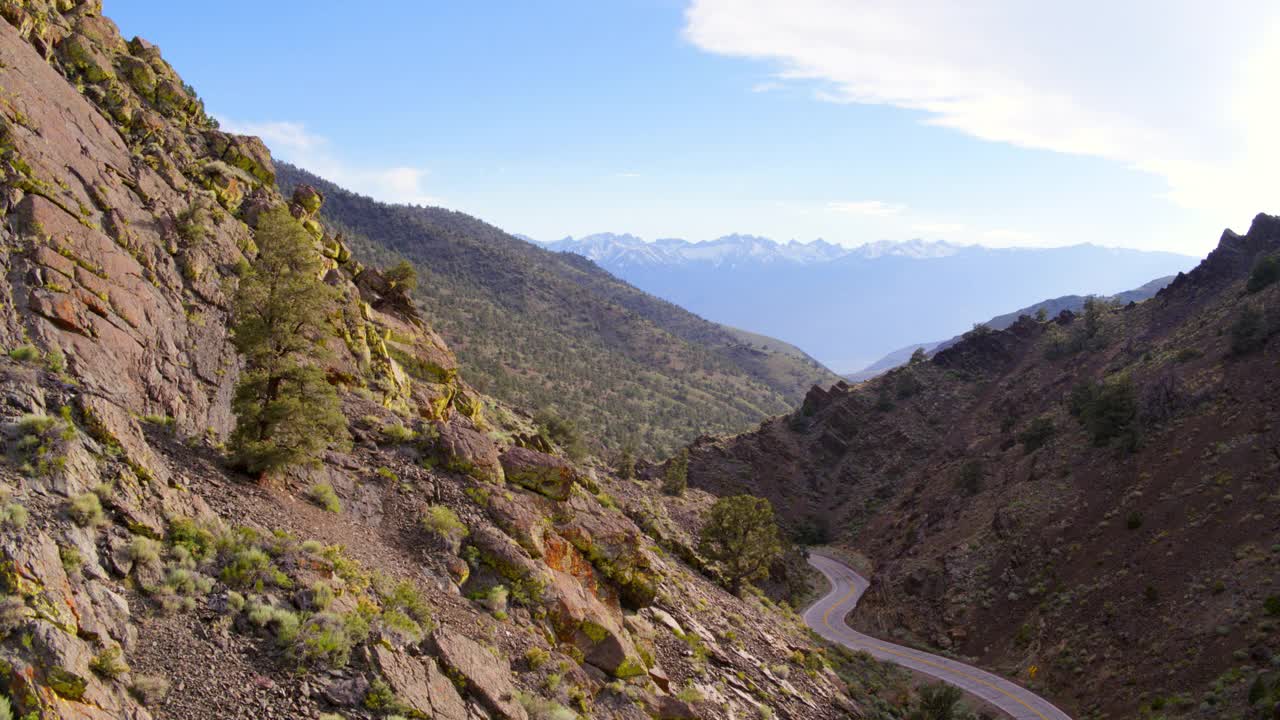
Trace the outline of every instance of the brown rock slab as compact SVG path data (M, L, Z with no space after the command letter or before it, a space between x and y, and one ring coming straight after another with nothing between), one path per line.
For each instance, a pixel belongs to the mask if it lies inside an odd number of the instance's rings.
M373 645L373 658L383 677L401 701L407 704L416 711L439 720L467 720L467 708L451 681L439 668L433 658L419 658L379 645Z
M507 720L528 720L528 715L516 698L516 688L512 682L509 662L496 656L475 641L445 628L439 628L431 635L431 644L443 666L453 674L466 682L466 690L473 695L490 711Z

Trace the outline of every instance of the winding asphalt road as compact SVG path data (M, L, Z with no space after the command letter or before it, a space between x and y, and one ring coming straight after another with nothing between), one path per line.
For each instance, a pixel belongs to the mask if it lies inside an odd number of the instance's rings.
M857 651L864 651L876 658L914 670L956 687L995 706L1017 720L1072 720L1068 715L1047 701L1024 688L995 675L957 661L879 640L853 630L843 621L868 587L868 581L843 563L822 555L810 554L808 562L825 575L832 586L832 591L805 611L803 618L806 624L826 639Z

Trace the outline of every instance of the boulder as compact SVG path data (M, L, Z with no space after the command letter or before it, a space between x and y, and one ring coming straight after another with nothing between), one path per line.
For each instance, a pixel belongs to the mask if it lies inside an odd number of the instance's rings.
M446 467L451 470L469 475L478 480L500 484L504 482L504 474L497 445L486 435L455 419L455 421L437 424L439 439L438 445Z
M528 720L528 715L516 698L517 691L511 679L511 670L508 662L494 655L482 646L469 638L442 627L431 634L430 642L441 663L453 676L465 681L465 686L486 708L497 716L509 720Z
M506 478L514 483L550 498L561 501L567 500L577 479L577 473L570 464L560 458L527 448L516 446L508 449L502 454L500 459Z

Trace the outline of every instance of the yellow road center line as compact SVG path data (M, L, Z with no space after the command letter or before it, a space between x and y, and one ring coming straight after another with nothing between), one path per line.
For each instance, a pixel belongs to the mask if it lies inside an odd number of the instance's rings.
M1042 720L1049 720L1045 715L1021 698L994 684L980 677L925 659L913 654L901 652L889 646L868 640L863 642L868 645L889 654L918 662L952 674L961 676L992 689L1024 706ZM845 603L857 594L858 589L856 584L851 584L850 590L838 601L827 609L823 615L823 623L830 631L838 633L838 629L830 624L830 616L837 607Z

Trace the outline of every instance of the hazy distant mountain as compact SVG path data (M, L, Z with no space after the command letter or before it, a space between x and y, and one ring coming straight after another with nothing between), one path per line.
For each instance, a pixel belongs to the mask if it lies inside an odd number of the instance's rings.
M859 371L846 374L847 379L854 382L867 380L907 363L916 349L922 349L930 355L954 345L963 336L958 334L948 340L913 343L893 351ZM1066 310L1078 313L1084 306L1087 296L1069 295L1043 301L990 319L983 324L995 330L1007 329L1022 316L1035 316L1042 308L1048 317L1053 317ZM1153 296L1174 280L1175 276L1170 275L1155 279L1137 288L1107 297L1110 302L1122 305L1131 302L1140 302Z
M779 243L756 235L731 235L703 243L670 238L647 242L633 235L605 233L547 243L550 248L585 256L628 282L716 322L775 337L800 347L829 367L847 370L864 367L889 351L925 337L949 337L970 328L975 318L988 317L1050 297L1093 294L1110 295L1194 266L1194 258L1168 253L1106 248L1088 244L1057 248L996 249L917 240L899 243L881 242L849 248L824 241Z
M888 256L924 258L951 256L963 248L948 243L914 240L898 243L883 241L852 248L833 244L820 239L805 244L794 240L784 244L759 236L740 234L727 235L710 241L696 243L681 239L669 238L649 242L630 234L599 233L578 238L569 237L546 244L550 249L571 252L586 257L607 268L664 266L669 265L702 265L719 268L759 264L775 264L782 263L802 265L828 262L847 257L870 259Z

